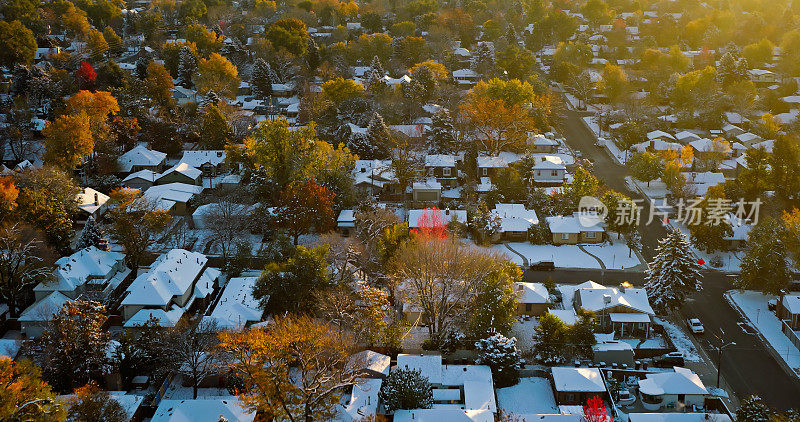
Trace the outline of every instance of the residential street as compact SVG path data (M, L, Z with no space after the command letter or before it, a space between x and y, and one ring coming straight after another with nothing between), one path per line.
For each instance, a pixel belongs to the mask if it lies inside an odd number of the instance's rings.
M681 313L686 316L697 317L705 324L706 333L699 341L707 355L715 362L717 355L718 335L728 342L736 342L735 346L726 348L722 358L722 375L740 399L757 393L773 408L784 410L800 405L800 380L788 374L773 355L768 346L761 342L754 330L745 331L743 318L724 300L723 293L731 288L732 277L716 271L708 271L704 273L703 291L694 295L684 306ZM639 193L630 191L624 181L626 170L615 163L605 150L594 146L595 138L581 120L582 113L567 111L562 130L569 146L582 152L584 157L594 159L594 174L613 189L626 193L635 199L644 199ZM606 285L612 285L627 281L636 286L643 286L645 273L613 270L558 270L554 272L538 272L526 271L524 277L527 282L542 281L551 277L560 283L580 283L590 279ZM642 255L648 260L652 259L658 240L666 236L666 229L655 221L653 224L640 226L643 245ZM646 204L642 214L643 224L651 212Z

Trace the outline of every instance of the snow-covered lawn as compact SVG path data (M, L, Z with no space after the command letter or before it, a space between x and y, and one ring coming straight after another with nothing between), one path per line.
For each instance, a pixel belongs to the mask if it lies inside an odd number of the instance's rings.
M498 407L506 413L519 414L557 414L558 410L550 384L549 380L545 378L532 377L530 378L521 378L517 385L505 388L500 388L496 390Z
M508 244L513 250L525 256L529 264L536 263L540 261L553 261L556 267L567 268L588 268L599 269L600 265L596 260L581 250L575 245L536 245L525 242L513 242ZM523 261L520 256L509 251L504 244L492 245L493 250L504 251L509 258L520 265L523 265Z
M193 390L191 386L187 387L182 386L182 379L180 375L174 377L164 394L164 399L187 400L191 400L193 397ZM198 398L209 398L226 397L231 396L231 393L225 388L198 388Z
M776 298L775 296L767 295L754 291L741 291L731 290L726 293L726 297L743 313L751 326L756 328L763 337L795 373L800 375L800 351L791 342L781 330L781 323L775 314L768 310L768 301Z
M701 362L702 360L694 344L685 331L680 328L673 323L658 317L654 317L655 322L663 326L667 334L671 338L674 345L678 351L682 352L686 361L695 362Z
M692 250L698 258L701 258L706 262L702 265L706 268L714 269L726 272L736 273L740 272L741 258L744 254L744 252L738 251L717 251L710 254L692 246ZM691 238L689 229L684 224L673 221L669 225L677 228L689 239ZM716 257L720 257L722 265L718 267L711 266L711 261Z
M627 184L642 191L651 201L655 201L657 205L661 205L668 192L668 190L664 182L660 179L652 180L649 184L638 180L629 176L625 178Z
M520 351L525 352L531 351L535 344L533 337L535 329L538 325L538 319L532 317L527 320L520 318L513 323L510 335L517 338L517 347Z
M608 269L626 269L641 264L641 262L636 254L631 252L626 244L624 238L620 239L614 238L612 243L608 242L598 245L585 245L584 248L590 253L600 258ZM617 237L613 233L612 237Z

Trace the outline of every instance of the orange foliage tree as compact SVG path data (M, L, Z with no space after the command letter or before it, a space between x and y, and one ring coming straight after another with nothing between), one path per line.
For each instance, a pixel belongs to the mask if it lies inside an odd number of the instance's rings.
M294 182L281 192L280 204L276 211L276 216L274 222L276 227L285 230L293 239L295 245L297 245L299 236L308 233L313 229L320 233L329 230L333 223L333 199L335 195L331 190L318 184L313 180L302 182Z

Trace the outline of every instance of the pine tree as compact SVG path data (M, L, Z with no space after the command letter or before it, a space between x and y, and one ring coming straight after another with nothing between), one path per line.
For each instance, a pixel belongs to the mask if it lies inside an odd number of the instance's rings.
M251 76L251 87L253 95L258 99L262 100L262 101L272 95L272 86L271 69L269 65L265 60L258 58L254 64Z
M378 57L374 56L372 60L371 59L369 74L372 75L377 75L381 79L386 73Z
M534 339L536 343L534 347L534 354L537 360L543 364L552 365L560 364L566 361L565 353L566 349L565 344L567 342L569 332L567 326L559 319L553 315L548 313L541 317L538 325L535 329Z
M390 152L391 134L389 129L380 115L376 111L370 121L367 130L367 141L372 149L372 156L366 158L384 159L389 157Z
M371 62L369 69L364 76L367 89L372 92L380 92L386 85L383 79L386 73L378 57L374 56Z
M771 217L762 218L749 234L747 249L741 264L741 274L736 283L737 288L758 290L766 294L780 295L787 288L792 277L787 261L789 253L783 240L786 236L786 230L779 220Z
M433 115L431 127L428 133L428 151L433 154L449 154L455 152L457 149L455 135L455 128L453 120L449 110L442 108Z
M94 217L90 216L87 220L75 249L80 250L92 246L101 248L105 242L105 235L102 229L96 221Z
M500 334L495 334L491 336L480 340L475 343L478 356L475 363L489 366L492 370L493 378L497 388L499 388L515 385L519 380L519 370L524 362L521 357L516 347L516 337L508 338Z
M495 65L495 60L494 53L487 43L480 43L478 46L473 57L472 63L472 67L474 71L483 76L491 75L493 73Z
M147 69L149 65L152 60L147 54L143 54L137 60L135 64L135 74L138 79L143 80L147 77Z
M399 409L427 409L432 407L433 403L433 399L432 386L427 377L423 376L420 370L416 369L401 369L392 370L382 385L378 397L382 401L387 412L392 412Z
M679 230L675 229L665 238L660 240L656 255L647 272L647 280L645 286L650 299L656 307L667 310L674 310L681 306L688 295L702 289L700 266L695 260L692 254L690 245L686 238Z
M320 63L321 59L318 46L315 40L311 38L308 43L308 47L305 59L309 70L313 74L316 70Z
M501 221L500 217L490 211L484 201L480 201L474 212L470 225L476 235L478 242L482 244L486 244L490 242L493 236L499 232L501 227Z
M185 88L191 88L193 84L192 80L193 76L197 70L197 58L194 53L187 45L181 48L179 55L178 80L178 84Z
M211 105L216 105L219 103L220 99L219 97L213 90L209 90L202 104L204 108L205 107Z
M755 395L743 400L740 406L736 413L736 420L742 422L765 422L769 421L772 413L768 407L759 396Z

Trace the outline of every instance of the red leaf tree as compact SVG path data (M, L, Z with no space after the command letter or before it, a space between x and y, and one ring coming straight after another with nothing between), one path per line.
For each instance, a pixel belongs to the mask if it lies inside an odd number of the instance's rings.
M436 207L431 208L426 208L418 219L418 226L417 233L427 239L445 239L447 236L447 228L444 220L442 211Z
M92 87L96 79L97 75L93 67L86 61L82 61L80 66L76 73L76 77L79 88L84 89Z
M583 407L583 417L586 422L608 422L607 409L602 399L598 396L593 397L588 399L586 404Z
M318 184L313 179L305 182L294 182L281 192L280 203L275 212L274 225L279 230L284 230L293 238L294 244L298 245L298 239L300 235L309 233L312 229L318 232L328 231L333 225L333 199L335 195L331 190Z

